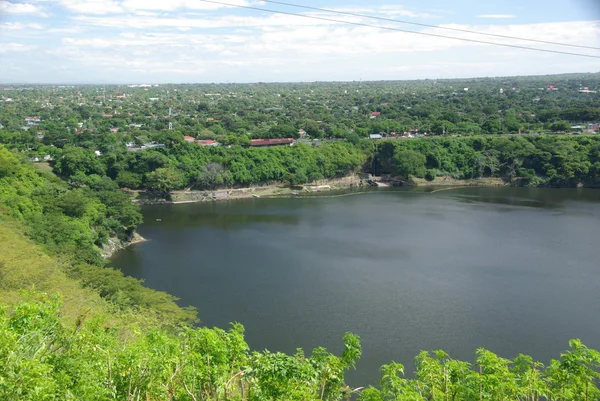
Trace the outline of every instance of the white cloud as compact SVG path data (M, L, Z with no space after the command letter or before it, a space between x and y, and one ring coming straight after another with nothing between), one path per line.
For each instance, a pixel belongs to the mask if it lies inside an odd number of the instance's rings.
M486 14L484 15L478 15L478 18L495 19L513 19L518 17L516 15L508 14Z
M44 29L44 26L40 24L36 23L29 23L11 22L7 22L5 23L0 25L0 30L3 31L10 31L33 30L39 30Z
M101 15L123 13L132 13L142 15L149 11L164 11L187 10L213 10L231 7L218 4L205 2L194 0L126 0L122 1L116 0L57 0L60 5L72 12L80 14L90 14ZM227 2L235 6L244 5L249 4L244 0L228 0Z
M413 11L399 5L382 5L377 7L343 7L331 8L331 10L349 13L370 15L377 16L396 17L398 16L416 18L428 18L433 16L432 14Z
M123 10L119 2L115 0L58 0L59 4L70 11L83 14L106 14L123 12Z
M205 2L194 0L171 0L167 1L163 0L125 0L123 3L123 8L129 11L150 10L171 11L183 9L194 10L213 10L231 7L218 4ZM237 6L247 6L248 2L244 0L228 0L225 2Z
M75 16L74 20L82 24L101 27L108 27L117 28L130 27L140 29L146 29L163 27L178 28L215 28L238 27L263 28L269 26L291 27L298 26L335 25L339 23L328 21L318 20L288 15L277 14L266 17L250 17L230 15L209 18L205 16L201 18L179 17L157 17L135 16L111 16L107 17L95 16ZM353 17L343 17L337 19L350 22L359 22L360 19Z
M31 45L27 45L19 43L0 43L0 53L19 52L28 52L36 48L36 46Z
M49 34L67 34L82 33L85 29L80 26L64 26L66 27L51 28L46 31Z
M142 47L149 46L158 50L165 48L185 48L191 54L201 49L216 54L256 56L291 53L305 57L344 56L357 55L418 53L437 52L458 48L481 47L501 49L490 45L459 41L447 38L427 36L402 32L389 31L377 28L314 23L310 25L293 25L280 15L257 20L227 17L211 20L183 20L167 18L131 18L130 26L171 27L179 29L196 28L251 26L260 28L234 34L211 32L170 33L160 32L125 32L116 37L110 36L91 38L65 38L62 43L67 46L87 48ZM600 39L600 28L593 22L579 22L518 25L493 25L487 26L445 25L449 27L495 34L567 43L595 43ZM99 18L95 17L77 17L78 21L100 26L118 28L124 20L120 17ZM531 46L530 43L508 39L494 38L493 42L506 44ZM436 35L448 35L447 31L435 28L429 28L421 32ZM479 38L471 34L455 32L451 35L458 38ZM535 44L536 47L545 48L543 44ZM490 40L488 36L480 39Z
M124 79L152 77L161 82L189 81L225 81L312 80L350 79L396 79L426 77L478 76L553 72L598 70L600 66L588 60L466 42L443 38L285 15L225 13L210 13L198 7L199 1L185 0L48 0L61 4L76 14L67 17L67 23L47 27L42 33L48 37L38 38L43 27L21 22L0 24L6 42L15 42L0 48L6 62L18 63L33 47L19 42L39 44L34 58L48 63L47 75L69 80ZM504 22L479 20L479 25L452 24L445 27L558 42L590 44L600 43L600 21L590 21L532 24L508 24ZM544 48L551 46L500 38L494 38L428 27L419 31L425 33ZM426 16L399 6L381 6L370 9L385 15L399 15L414 18ZM335 19L363 23L373 21L353 16L336 16ZM29 73L9 76L41 78L28 65ZM322 13L310 13L316 16L326 16ZM359 7L351 10L362 13Z
M47 16L47 14L40 8L32 4L26 3L12 3L8 1L0 1L0 14L21 14L43 16Z

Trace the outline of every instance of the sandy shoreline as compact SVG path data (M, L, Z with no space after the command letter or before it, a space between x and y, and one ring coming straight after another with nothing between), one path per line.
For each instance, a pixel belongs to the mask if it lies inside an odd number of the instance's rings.
M350 176L331 180L324 180L294 188L283 185L271 185L243 188L225 189L210 191L171 191L171 201L154 197L144 191L132 191L134 195L134 201L140 204L184 204L230 200L287 196L305 196L310 194L353 189L369 188L370 186L367 180L362 180L357 176ZM441 187L445 189L469 187L492 187L507 186L505 182L500 179L494 178L467 180L457 180L450 177L439 177L431 181L416 179L406 186L427 187ZM393 187L391 182L382 179L380 187L384 188Z

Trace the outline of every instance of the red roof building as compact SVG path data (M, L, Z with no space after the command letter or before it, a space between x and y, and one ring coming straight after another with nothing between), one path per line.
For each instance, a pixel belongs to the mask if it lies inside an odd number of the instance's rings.
M195 138L191 136L184 136L184 139L185 141L190 143L195 142Z
M251 140L251 146L256 147L278 146L285 145L291 145L296 141L292 138L275 138L271 139L255 139Z
M372 114L372 116L377 117L381 115L381 112L372 112L371 116Z

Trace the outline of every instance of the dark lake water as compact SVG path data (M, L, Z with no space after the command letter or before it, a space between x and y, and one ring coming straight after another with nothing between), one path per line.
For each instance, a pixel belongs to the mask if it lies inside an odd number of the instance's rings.
M600 349L600 190L574 189L472 188L426 193L419 191L384 191L332 198L256 199L218 203L152 206L144 208L145 222L138 231L150 241L118 253L112 263L129 275L144 279L147 286L166 291L181 298L181 305L196 305L203 325L225 327L234 320L245 324L249 344L255 349L292 352L300 346L308 351L319 345L337 353L342 351L342 335L349 330L361 336L364 353L357 370L347 376L351 385L377 384L379 366L392 360L405 364L407 372L413 370L412 359L422 349L443 349L456 358L472 361L476 347L484 347L511 359L522 351L545 363L568 348L568 339L579 338L590 347Z

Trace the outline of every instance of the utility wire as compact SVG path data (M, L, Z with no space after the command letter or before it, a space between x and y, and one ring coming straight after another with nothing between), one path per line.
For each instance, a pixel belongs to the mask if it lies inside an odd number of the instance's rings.
M331 22L366 27L376 28L384 30L394 31L441 38L491 45L542 52L567 55L591 58L600 59L600 56L555 50L535 48L524 46L498 43L480 40L454 37L444 35L406 30L398 28L387 27L364 23L346 21L323 17L299 14L290 12L280 11L248 6L238 5L224 2L209 0L197 0L202 2L221 5L231 7L254 10L276 14L288 15Z
M406 24L452 31L459 32L509 39L555 45L579 48L585 49L600 50L600 48L596 47L574 44L563 43L550 41L524 38L504 35L480 32L456 28L438 26L434 25L395 19L373 16L363 14L326 9L301 5L271 0L262 0L263 2L276 4L293 7L343 15L365 18L390 22Z

